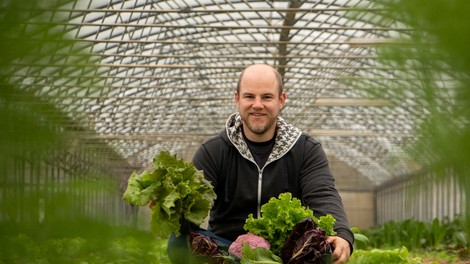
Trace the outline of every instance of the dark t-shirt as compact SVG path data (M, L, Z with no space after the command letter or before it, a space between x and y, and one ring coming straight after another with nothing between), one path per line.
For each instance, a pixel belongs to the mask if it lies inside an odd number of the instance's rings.
M275 136L271 139L267 141L263 142L256 142L250 141L244 134L244 139L248 146L252 155L259 167L260 168L262 168L265 164L274 146L275 142Z

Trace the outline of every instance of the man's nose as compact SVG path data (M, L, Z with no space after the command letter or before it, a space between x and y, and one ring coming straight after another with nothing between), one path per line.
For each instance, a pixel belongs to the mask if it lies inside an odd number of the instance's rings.
M253 104L253 108L262 108L264 106L262 102L261 98L256 98Z

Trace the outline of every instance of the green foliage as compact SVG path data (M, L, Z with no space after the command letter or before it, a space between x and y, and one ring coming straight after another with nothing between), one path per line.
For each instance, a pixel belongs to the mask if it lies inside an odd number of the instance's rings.
M128 186L122 198L128 203L140 206L150 205L151 209L151 229L157 235L163 238L168 238L172 232L179 236L180 225L180 221L182 217L188 221L197 225L200 225L208 214L213 205L216 195L209 181L204 178L202 171L197 170L192 163L187 163L166 151L163 151L154 157L153 163L154 167L152 171L145 171L140 175L134 172L128 180Z
M425 263L453 263L468 252L467 243L467 237L463 229L462 217L458 216L451 221L447 218L441 220L435 219L429 222L421 222L408 219L401 221L390 221L382 225L366 230L361 230L358 228L352 228L355 238L353 258L347 263L421 263L421 259L426 259ZM410 254L407 253L409 248Z
M351 231L353 232L354 236L354 248L359 249L364 249L368 247L370 243L369 238L365 235L361 233L364 232L360 229L356 227L351 227Z
M355 250L348 262L348 264L378 264L376 263L385 264L417 264L422 263L421 258L417 257L414 258L409 256L409 253L406 247L401 247L401 248L389 250L383 249L361 250Z
M270 199L267 203L261 206L261 218L254 218L252 214L249 215L243 228L250 233L258 235L266 239L271 244L271 249L275 254L279 254L281 249L295 225L307 218L312 218L315 223L321 228L326 231L327 236L336 234L337 233L333 230L336 219L331 215L321 216L317 218L313 215L313 211L303 206L302 205L300 200L296 198L293 198L291 193L281 193L278 198L274 197Z
M24 0L20 1L2 1L0 15L0 119L2 126L0 133L0 173L4 169L2 165L6 158L17 157L24 157L25 153L37 153L42 154L61 147L66 136L63 132L63 127L71 127L72 121L70 115L78 116L78 113L63 114L53 101L53 96L60 96L62 101L73 96L68 90L50 92L51 84L57 82L63 83L62 72L84 72L84 63L90 55L83 51L83 46L67 35L70 29L53 23L66 19L64 13L53 11L61 6L75 2L71 0L47 0L43 1L35 0ZM67 61L71 65L63 65L59 68L49 67L52 61ZM20 77L26 73L36 76L43 76L43 78L36 78L31 87L31 79ZM42 95L42 91L48 92L48 97ZM87 90L92 88L82 88Z
M318 217L320 218L313 217L314 222L318 225L318 227L324 230L325 230L327 236L333 236L337 234L334 230L334 226L336 222L336 220L332 215L328 214L328 215Z
M355 244L356 248L364 249L369 248L392 248L404 246L411 250L420 250L424 249L435 250L440 250L448 248L465 248L467 244L467 237L460 216L456 216L453 220L447 218L443 220L435 219L429 222L418 221L409 219L401 221L390 221L382 225L366 230L361 233L368 238L369 243L365 244L359 243Z
M18 227L24 232L16 234L0 235L0 244L2 244L0 251L0 263L85 263L94 264L117 263L127 264L136 263L170 263L166 252L167 240L156 240L151 234L139 230L120 226L111 226L107 224L94 222L81 223L76 221L69 223L81 226L84 231L82 235L77 232L62 232L58 231L54 234L45 234L39 231L40 226L30 230L26 230L22 227ZM86 232L87 227L94 231L92 232ZM54 237L61 232L62 237ZM13 226L7 223L11 228Z
M423 259L423 263L439 264L442 263L466 263L464 259L469 259L467 258L462 258L461 259L460 254L457 250L447 249L445 250L416 250L410 251L410 256L418 257L422 259Z
M372 86L382 88L375 88L367 83L357 83L356 86L376 97L381 97L401 107L405 101L413 101L418 107L411 109L410 114L418 123L416 129L416 140L406 149L415 163L422 164L434 181L445 180L452 176L459 183L465 195L470 195L470 73L470 55L468 48L470 41L470 17L468 13L470 2L466 0L417 0L413 1L405 0L390 1L386 0L377 0L377 7L384 8L383 18L375 21L394 21L400 27L407 27L413 30L399 35L407 44L385 45L377 49L382 63L394 69L393 74L398 80L393 82L377 80ZM470 229L470 203L465 203L464 226L468 235ZM413 239L413 244L420 244L411 234L406 234ZM436 231L436 242L442 239Z
M54 106L41 101L30 92L21 90L18 84L11 81L10 76L13 68L19 68L12 65L18 60L27 61L42 47L58 47L47 40L60 36L63 32L52 33L51 26L39 25L25 30L25 23L30 21L31 12L39 1L35 0L26 0L21 2L13 1L3 1L0 19L0 61L0 120L2 124L0 132L0 172L2 172L2 164L8 157L23 156L25 152L43 152L57 146L56 141L60 135L57 129L57 124L50 119L51 112L47 113ZM38 12L36 19L39 19L45 15ZM39 34L51 30L51 35ZM51 51L48 55L53 56L55 52ZM32 36L37 37L33 41ZM53 4L49 3L51 8Z
M281 193L278 198L273 197L265 204L261 208L261 218L254 218L252 214L249 215L244 226L244 229L249 232L261 236L270 242L272 251L276 254L279 254L281 248L284 244L291 231L295 225L304 219L309 217L313 217L313 211L303 206L302 205L300 200L296 198L292 198L292 193Z
M243 264L282 264L282 259L274 254L273 252L267 249L262 247L252 248L246 243L245 243L242 248L242 258L240 259L240 263Z

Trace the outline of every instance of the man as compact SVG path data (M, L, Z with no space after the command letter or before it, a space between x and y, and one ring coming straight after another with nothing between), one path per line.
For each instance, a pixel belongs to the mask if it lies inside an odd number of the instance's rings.
M260 216L260 207L272 197L278 197L280 193L290 192L312 210L317 217L331 213L336 219L335 231L338 235L327 238L334 248L333 259L335 264L346 262L352 252L353 234L350 230L347 217L344 211L341 199L334 185L334 179L330 170L324 151L319 143L296 128L286 123L279 115L286 101L286 95L283 90L281 76L273 67L262 64L256 64L246 68L240 76L234 100L239 111L230 116L223 131L218 135L203 143L194 156L193 163L199 169L204 171L204 175L212 184L217 195L217 199L210 213L209 230L217 236L233 241L237 236L246 232L243 228L245 221L250 213Z

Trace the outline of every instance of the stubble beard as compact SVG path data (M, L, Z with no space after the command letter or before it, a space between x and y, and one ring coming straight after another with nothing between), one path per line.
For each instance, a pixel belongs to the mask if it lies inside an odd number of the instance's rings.
M259 135L262 135L268 131L274 124L276 120L276 118L270 119L269 118L265 124L252 125L252 123L247 119L249 118L244 118L242 121L252 133Z

